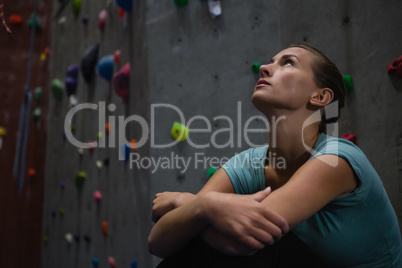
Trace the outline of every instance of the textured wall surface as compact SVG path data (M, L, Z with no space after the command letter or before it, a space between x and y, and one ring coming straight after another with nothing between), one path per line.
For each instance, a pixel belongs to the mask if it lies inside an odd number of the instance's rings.
M105 5L104 1L87 1L83 3L80 17L75 20L69 8L60 15L68 19L63 25L54 20L52 38L53 57L50 77L64 79L66 69L70 64L79 62L85 50L94 43L100 43L100 57L111 54L118 48L122 51L121 65L114 68L117 72L126 61L131 63L131 92L129 104L124 104L113 91L110 100L107 94L109 83L97 75L93 85L87 85L80 75L77 96L80 103L114 103L117 109L106 113L118 122L118 116L138 115L144 118L150 131L147 142L135 152L136 161L126 163L118 160L119 148L96 148L92 154L86 149L81 156L75 147L62 137L65 116L69 110L67 97L60 102L50 99L44 215L44 234L50 238L43 248L43 267L87 267L93 257L99 258L102 266L106 266L108 256L114 256L119 267L127 267L132 260L138 260L138 267L154 267L159 260L147 253L146 240L151 227L150 212L153 196L160 191L187 191L195 193L205 184L209 167L253 145L261 145L267 142L266 133L244 133L244 127L256 129L265 128L264 119L249 101L258 76L251 71L252 62L265 63L280 50L293 43L304 42L320 49L338 65L343 74L352 74L355 89L350 93L339 124L339 134L350 132L357 135L357 143L367 155L380 175L400 220L402 216L402 168L401 161L402 83L399 79L391 80L386 67L401 54L401 37L402 19L399 15L402 8L402 1L317 1L286 1L240 0L222 1L223 14L214 20L209 15L207 1L191 1L184 7L178 7L171 1L134 1L133 11L123 22L117 15L116 3L110 1L108 22L102 35L97 27L97 15ZM76 130L75 136L82 141L95 140L98 130L99 111L87 110L78 112L75 119ZM206 132L191 133L186 141L164 148L156 148L173 142L170 132L173 121L180 121L182 115L186 124L191 122L190 129L210 129ZM144 138L144 127L134 120L123 130L128 140ZM86 172L87 180L79 191L74 185L74 177L81 170ZM81 241L68 244L65 240L65 233L80 235ZM104 193L100 206L91 199L95 189ZM101 223L106 220L109 224L108 236L102 235ZM87 13L90 19L87 27L83 26L79 18ZM109 165L99 169L94 162L109 159ZM64 208L64 215L51 216L51 211ZM60 182L65 182L65 190L61 189ZM90 238L89 242L84 240L83 236Z
M51 0L40 1L37 6L37 17L43 30L36 33L33 46L31 75L28 79L28 66L32 31L27 24L34 9L33 1L4 1L4 16L13 34L8 35L4 28L0 26L0 126L6 130L6 136L1 138L0 155L0 267L12 267L19 268L30 266L39 268L41 263L42 227L42 216L44 197L45 152L47 131L47 115L49 57L43 61L39 57L50 44L50 26ZM17 143L18 137L26 137L27 145L25 167L23 167L22 145L18 160L18 174L14 177L13 170L17 153ZM23 118L28 125L23 124L25 130L19 131L20 112L24 104L29 115L25 113ZM23 21L20 25L9 24L9 18L11 14L19 15ZM42 98L37 102L34 92L37 87L42 87ZM27 91L32 94L31 110L28 109L28 99L24 93L27 84ZM38 121L34 120L33 111L38 108L42 111ZM35 176L28 176L28 169L35 170Z

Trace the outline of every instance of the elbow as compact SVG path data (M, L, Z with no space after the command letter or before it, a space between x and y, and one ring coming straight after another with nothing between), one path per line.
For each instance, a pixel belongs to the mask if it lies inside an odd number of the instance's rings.
M151 233L148 238L148 250L150 253L151 254L161 258L164 258L168 256L169 255L165 252L163 250L158 244L152 236L152 233Z

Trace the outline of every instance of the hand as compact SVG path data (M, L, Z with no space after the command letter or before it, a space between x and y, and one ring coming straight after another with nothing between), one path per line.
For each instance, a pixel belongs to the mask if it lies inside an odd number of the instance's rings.
M263 200L271 193L271 189L268 188L252 195L244 195L228 194L216 192L209 192L201 196L202 200L201 199L203 217L206 221L223 234L243 244L247 248L258 250L263 248L267 245L271 245L290 229L285 220L275 212L260 203Z
M162 193L158 193L155 195L155 199L153 201L152 213L151 217L152 221L156 223L160 218L170 211L180 206L184 203L195 197L194 195L190 193L172 192L164 192Z

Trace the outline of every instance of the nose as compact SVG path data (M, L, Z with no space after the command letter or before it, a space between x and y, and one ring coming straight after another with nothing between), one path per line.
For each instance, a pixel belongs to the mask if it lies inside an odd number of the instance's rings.
M273 64L264 64L266 65L261 65L260 68L260 77L265 77L272 76L272 68L269 66Z

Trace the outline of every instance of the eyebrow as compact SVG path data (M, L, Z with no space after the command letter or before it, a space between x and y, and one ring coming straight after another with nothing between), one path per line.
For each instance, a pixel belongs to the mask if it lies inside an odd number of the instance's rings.
M299 58L295 55L293 54L285 54L281 56L281 59L288 59L293 57L295 58L300 62ZM269 61L269 65L270 64L276 61L275 60L274 58L273 58Z

